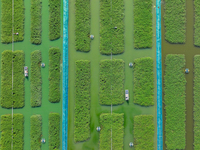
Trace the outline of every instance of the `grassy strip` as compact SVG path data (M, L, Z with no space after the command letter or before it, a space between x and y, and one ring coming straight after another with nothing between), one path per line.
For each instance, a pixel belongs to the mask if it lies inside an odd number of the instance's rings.
M124 131L124 115L123 113L119 114L115 113L112 113L112 115L109 113L105 113L100 115L100 122L101 126L100 137L99 149L102 150L110 150L111 148L111 124L112 126L112 131L115 131L113 132L112 133L112 149L115 150L115 149L118 150L123 149L123 145Z
M166 56L165 64L166 66L165 70L164 83L164 102L165 108L164 106L165 112L165 119L166 117L165 124L165 134L166 138L165 143L167 147L167 149L185 149L186 142L185 137L186 132L185 131L185 110L186 112L185 99L186 81L184 72L185 62L185 57L182 53L181 55L175 54L170 54Z
M1 106L5 108L12 108L12 104L14 108L20 108L24 106L24 71L23 69L25 61L25 55L23 51L18 50L13 52L11 50L7 50L2 53L2 68L1 73L2 71L1 88L1 93L2 91L1 100ZM13 92L12 90L12 58L13 60Z
M49 116L49 150L55 150L59 149L60 145L60 134L59 136L60 130L60 115L57 113L50 113Z
M0 149L3 150L11 150L12 134L11 129L12 131L12 117L9 113L9 115L2 115L1 118L1 142Z
M114 29L112 28L111 19L112 14L111 9L111 0L100 0L100 53L102 54L106 53L104 54L110 54L112 49L112 45L111 45L113 36L112 34Z
M31 106L34 107L41 106L42 94L42 84L41 69L41 65L40 65L42 60L41 53L42 52L38 50L31 52L31 75L30 79L31 83Z
M61 56L59 48L51 48L49 51L49 101L55 103L55 102L59 102L60 100L60 54Z
M112 9L111 6L111 0L101 0L100 3L100 53L103 54L111 54L119 54L124 52L124 2L125 1L121 0L112 1ZM112 17L112 21L111 23L111 19ZM114 28L117 27L116 29Z
M12 97L12 55L13 55L11 50L6 50L2 52L1 69L1 106L4 108L12 108L12 102L13 104Z
M89 35L90 37L90 0L76 0L75 5L75 23L75 42L76 50L79 51L87 52L90 51L90 40L91 42Z
M1 6L2 11L1 22L2 20L1 31L1 37L2 43L11 43L12 41L12 1L10 0L1 0L2 4L2 8ZM24 1L22 0L14 0L14 33L19 33L18 35L14 35L14 41L23 41L24 37L24 21L25 17L24 10Z
M61 4L60 0L49 0L49 14L50 12L49 21L49 39L51 40L55 40L59 38L60 36L61 25L60 10Z
M42 30L42 16L41 12L42 6L42 1L40 0L31 0L31 43L34 44L41 44L42 40L41 38Z
M124 69L125 71L124 61L120 59L115 59L111 60L101 60L100 65L100 89L99 94L100 100L100 104L105 105L116 105L124 103L124 82L125 76ZM112 87L112 93L114 93L115 94L111 94L111 85Z
M134 117L134 132L133 130L134 138L134 148L137 150L144 150L142 149L154 150L154 125L153 116L151 115L139 115Z
M124 21L125 15L124 16L125 11L124 0L114 0L116 1L112 1L112 28L113 31L111 35L109 35L109 38L113 37L112 40L112 54L118 54L123 53L125 48L124 43L125 43L124 40L125 25ZM109 53L107 49L105 52L105 48L101 53L106 54L110 54L110 51ZM117 29L113 29L115 27L117 27Z
M25 99L24 94L25 96L24 79L25 79L24 74L25 57L25 53L21 50L18 50L13 52L13 107L16 108L20 108L24 106L25 104Z
M164 15L165 33L165 38L168 42L173 43L185 43L186 39L186 0L165 0L164 10L165 9Z
M41 150L41 144L42 128L42 119L41 115L32 115L31 118L30 123L31 125L30 132L31 146L31 150Z
M133 78L134 88L133 90L134 94L134 103L144 106L147 106L154 105L154 98L153 100L154 92L154 84L153 67L153 59L149 57L145 57L143 58L139 58L134 60L134 74L133 72L134 80Z
M152 0L144 0L146 1L140 0L134 0L134 10L133 8L134 14L134 48L151 48L152 46L152 38L153 34L152 25Z
M200 100L200 55L196 55L195 57L194 55L194 109L193 107L194 113L194 145L193 143L194 147L194 150L199 150L200 148L200 115L199 117L200 111L200 102L199 104Z
M194 30L194 45L196 46L200 46L200 1L198 0L194 0L194 7L195 15Z
M16 150L23 150L24 146L24 116L21 114L14 114L13 117L13 149Z
M74 131L74 141L77 142L83 141L87 140L90 136L90 85L91 87L90 79L91 75L90 70L90 61L86 60L79 60L77 61L76 62L76 71L75 90L75 94L76 92L75 99L75 113L74 126L75 124Z

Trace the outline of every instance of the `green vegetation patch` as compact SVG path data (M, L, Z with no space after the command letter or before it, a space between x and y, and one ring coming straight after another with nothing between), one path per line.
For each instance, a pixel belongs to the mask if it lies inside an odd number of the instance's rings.
M49 101L52 102L59 102L60 100L60 58L61 56L59 48L51 48L49 51Z
M20 108L24 106L24 96L25 92L24 85L24 69L23 69L25 61L25 55L23 51L19 50L13 52L10 50L4 50L6 51L2 52L2 61L1 76L2 74L1 81L1 106L4 108L12 108ZM13 62L13 92L12 89L12 60Z
M124 23L124 0L120 0L112 1L112 8L111 5L111 0L101 0L100 3L100 52L101 54L105 54L107 55L112 53L113 54L119 54L124 52L124 28L125 30ZM112 17L112 22L111 20Z
M41 38L42 30L42 16L41 12L42 8L42 1L40 0L31 0L31 43L36 44L41 44L42 40Z
M194 0L194 9L195 15L194 30L194 45L196 46L200 46L200 1L198 0Z
M154 92L154 83L153 66L153 59L149 57L145 57L143 58L139 58L134 60L134 74L133 72L134 80L133 78L134 88L133 90L134 94L134 103L144 106L147 106L154 105L154 98L153 100Z
M59 113L50 113L49 116L49 150L58 150L60 146L60 134L59 136L60 132L60 117Z
M4 108L12 108L13 101L12 94L12 56L13 54L11 50L6 50L2 52L1 67L1 106Z
M194 91L194 108L193 106L194 114L194 145L193 143L194 147L194 150L199 150L200 148L200 115L199 117L200 111L200 55L196 55L195 57L194 55L194 89L193 87Z
M134 48L138 49L141 48L151 48L152 46L153 35L152 24L152 0L134 0L134 7L133 11L134 17Z
M24 116L21 114L14 114L13 117L13 150L23 150L24 146Z
M100 121L101 127L100 136L99 149L102 150L110 150L111 148L111 125L112 127L112 149L115 150L123 150L123 146L124 130L124 115L123 113L119 114L115 113L112 113L112 115L109 113L104 113L100 115Z
M74 131L74 141L77 142L83 141L87 140L90 136L90 98L91 100L90 93L91 80L90 82L91 75L90 62L91 61L85 60L80 60L76 61L76 70L75 89L75 108Z
M31 53L31 74L30 78L31 86L31 106L34 107L41 106L42 94L42 85L41 68L41 62L42 60L41 51L37 50Z
M12 117L9 113L9 115L1 115L1 144L0 149L3 150L11 150L12 134Z
M12 1L10 0L1 0L1 24L1 39L2 43L11 43L12 41L12 5ZM14 33L18 33L18 35L15 34L14 37L14 41L23 41L24 37L24 21L25 17L24 10L24 0L14 0Z
M30 131L31 146L31 150L41 150L41 144L42 128L42 119L41 115L32 115L30 119L30 126L31 124Z
M101 60L100 63L100 89L99 94L100 100L100 104L105 105L116 105L124 103L124 89L125 71L125 64L123 60L119 59L113 59L111 60ZM112 85L112 90L111 88Z
M153 116L151 115L139 115L134 117L134 132L133 130L134 138L134 148L137 150L143 150L147 149L150 150L154 150L154 125Z
M50 13L49 20L49 39L51 40L55 40L59 38L60 37L61 23L60 9L61 5L61 1L59 0L49 0L49 15Z
M185 43L186 39L186 0L165 0L164 10L164 16L165 34L165 38L168 42L173 43Z
M10 150L11 148L11 141L13 144L13 149L16 150L23 150L24 144L24 118L22 114L13 114L13 124L12 121L12 115L10 114L6 114L8 115L2 115L1 118L1 147L0 145L1 150ZM12 130L12 125L13 127L13 133ZM13 140L12 138L13 136Z
M164 97L165 121L165 137L166 135L165 143L167 147L167 149L185 149L186 142L185 135L186 134L185 127L185 120L186 122L185 113L186 109L185 102L185 91L186 81L184 72L185 62L185 57L183 54L177 55L179 54L169 54L166 56L165 65L166 65L164 79Z
M13 52L13 107L16 108L20 108L24 106L25 104L25 99L25 95L24 78L25 80L24 73L25 57L25 53L21 50L18 50Z
M79 51L87 52L90 51L90 18L90 0L76 0L75 5L75 38L75 42L76 50Z

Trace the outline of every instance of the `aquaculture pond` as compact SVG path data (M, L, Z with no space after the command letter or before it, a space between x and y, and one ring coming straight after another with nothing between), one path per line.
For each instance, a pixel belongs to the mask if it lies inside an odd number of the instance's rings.
M172 3L173 2L167 0L162 2L162 63L163 85L163 145L163 149L199 149L199 137L198 133L199 127L199 120L197 114L199 110L198 85L199 84L198 79L194 81L195 78L194 73L194 60L196 61L196 70L198 73L198 67L197 65L198 59L194 59L194 56L200 54L200 48L193 45L198 45L198 31L199 13L197 8L199 8L199 2L193 0L181 1L176 0ZM169 96L173 96L178 88L180 91L179 96L175 98L170 101ZM174 113L171 117L169 112L172 107L174 112L180 111L178 113ZM171 14L165 14L164 8L169 10L172 9ZM167 28L165 28L164 19L164 15L167 22L167 18L168 20ZM189 68L189 73L185 75L185 68ZM174 119L178 117L179 122L176 124ZM181 54L179 55L167 55L169 54ZM168 93L174 88L174 92ZM194 117L196 120L196 124L194 124ZM169 78L173 81L170 84ZM197 99L194 102L194 97ZM176 79L178 75L179 79ZM175 106L169 105L174 104ZM196 4L194 6L194 1ZM176 44L181 43L183 44Z
M134 1L125 0L114 3L112 1L96 0L93 1L85 0L83 5L79 0L70 0L69 3L69 85L68 122L68 150L109 149L119 147L119 149L144 149L151 147L151 149L157 149L156 124L157 124L156 115L156 43L155 32L156 18L155 10L156 0L144 4L140 1L136 0L133 6ZM147 30L140 29L144 21L137 21L140 17L140 11L148 16L145 16L150 19L146 25ZM142 139L138 138L145 133L143 126L148 123L150 133ZM125 89L129 89L129 102L125 101L125 97L124 93ZM122 22L112 12L121 13ZM141 34L136 31L134 27L145 32ZM148 43L138 39L141 35ZM130 141L135 144L133 148L129 146ZM134 64L133 68L128 66L130 62ZM94 39L90 40L90 35L94 35ZM135 24L134 23L134 7L135 5ZM152 80L147 80L146 76L151 77ZM101 18L108 20L106 24ZM80 22L82 18L86 22ZM109 33L106 35L103 29ZM134 46L134 40L138 42ZM145 77L140 79L140 75ZM101 130L97 131L98 126ZM143 97L146 100L142 101ZM146 83L145 85L140 83ZM147 93L142 91L148 91Z
M61 149L62 145L61 141L62 137L62 64L62 40L62 16L63 12L62 5L62 0L61 0L56 4L50 1L26 1L14 0L15 5L22 5L17 8L14 16L17 20L14 24L17 25L22 24L23 29L15 27L14 33L12 31L12 21L12 2L10 1L0 0L0 8L4 8L1 6L6 6L10 10L5 12L5 9L1 9L0 17L4 18L0 23L0 35L4 40L5 43L0 42L0 58L1 62L0 69L1 70L0 75L1 82L0 86L1 102L0 112L1 118L1 142L5 143L0 145L1 150L10 148L12 143L14 149L52 149L56 148ZM5 105L3 98L9 94L2 90L2 85L5 86L2 82L3 77L5 81L12 81L9 75L12 71L11 63L12 59L20 62L20 67L13 61L13 94L19 97L21 93L16 87L15 83L19 83L15 75L20 74L23 84L18 85L21 90L22 88L22 107L14 108L12 113L12 109L3 108ZM12 126L12 122L11 117L13 112L14 116L13 121L13 134L15 134L15 130L20 133L18 137L14 137L13 142L10 129L6 128L6 124ZM24 78L24 66L28 66L28 77ZM51 18L49 10L52 12L52 7L49 7L55 4L57 9L53 8L53 12L57 11ZM49 18L54 19L54 24L49 27ZM10 50L11 56L3 55L6 50ZM19 40L20 42L11 43L13 34L14 36L14 40ZM18 23L17 17L21 16L22 22ZM22 50L22 55L17 55L18 50ZM10 72L5 80L5 71ZM9 64L6 69L2 62ZM45 140L45 144L40 143L43 137ZM8 131L11 137L9 138L7 133L7 140L5 135ZM9 21L5 22L5 17L9 17ZM45 67L40 66L42 62L45 63ZM56 27L52 29L50 34L50 27ZM15 123L20 121L23 125ZM19 92L14 93L14 86L16 91L19 91ZM12 55L12 49L16 55ZM52 91L55 93L58 95L52 95ZM36 12L34 13L33 7L35 8ZM32 17L31 13L36 15ZM7 58L11 59L9 63ZM52 75L55 75L55 81ZM59 17L55 15L59 13ZM61 25L57 29L57 25ZM19 39L23 36L23 40ZM8 99L10 100L12 105L12 99ZM19 138L19 142L15 141ZM8 22L7 26L4 25ZM10 94L12 98L12 93L10 93ZM23 21L24 16L24 23ZM16 115L21 114L23 115Z

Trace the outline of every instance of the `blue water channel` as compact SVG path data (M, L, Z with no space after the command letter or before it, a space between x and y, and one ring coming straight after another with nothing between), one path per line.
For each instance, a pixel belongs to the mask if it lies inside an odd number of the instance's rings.
M156 3L156 60L157 80L157 150L163 150L163 142L162 113L162 62L161 45L162 41L161 40L161 0L157 0ZM63 99L62 112L63 110L62 119L62 150L67 150L68 132L68 0L63 0L63 89Z
M63 82L62 86L63 85L62 89L63 89L62 93L63 95L62 100L63 98L62 110L63 114L62 112L62 150L67 150L68 132L68 0L63 0Z
M163 150L163 131L162 110L162 59L161 46L162 42L161 39L161 0L156 0L156 61L157 79L157 150Z

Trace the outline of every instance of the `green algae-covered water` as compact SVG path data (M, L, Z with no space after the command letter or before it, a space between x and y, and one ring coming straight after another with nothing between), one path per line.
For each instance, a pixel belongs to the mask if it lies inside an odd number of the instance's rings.
M96 127L100 125L99 118L101 113L111 113L111 106L101 106L99 103L99 64L100 60L105 59L111 59L111 56L102 55L100 54L99 45L100 38L99 33L100 24L99 23L99 19L100 0L92 0L90 4L91 4L91 32L95 37L93 41L91 41L91 47L90 52L86 53L80 52L76 52L75 47L75 0L70 0L69 3L69 92L68 99L69 97L68 114L68 150L99 150L99 132L96 131ZM156 85L156 45L155 36L153 38L153 45L152 49L147 49L137 50L133 49L133 1L125 0L125 52L120 55L112 55L112 58L121 59L125 60L125 82L124 89L129 89L130 99L129 103L124 102L124 104L112 107L112 112L119 113L124 113L124 135L124 150L135 149L129 147L129 142L133 142L133 118L135 115L148 114L154 115L155 133L154 139L155 139L154 149L156 149ZM87 60L91 61L91 106L90 112L91 118L90 126L91 132L90 139L84 142L74 143L74 116L75 94L75 61L80 59ZM147 56L153 57L154 61L155 93L154 99L155 105L150 107L143 107L133 104L133 69L128 66L129 62L133 62L134 59ZM155 16L156 16L154 7L152 8L153 12L153 34L155 35L156 23ZM153 5L156 5L156 1L154 0Z
M48 78L49 72L48 67L49 61L48 56L48 52L50 47L59 47L62 54L62 0L61 1L61 38L57 40L53 41L50 41L48 37L49 31L48 19L49 19L48 1L42 1L42 44L37 46L30 43L30 8L31 6L30 1L24 1L25 11L25 28L24 41L22 42L18 42L14 43L14 50L23 50L25 53L25 65L29 67L29 78L25 80L25 107L21 109L14 109L14 113L22 113L24 116L25 121L24 122L24 150L29 150L30 148L30 119L31 115L36 114L40 114L42 117L42 137L46 139L46 143L42 145L42 149L47 150L49 142L48 137L48 116L50 112L58 112L60 115L60 150L62 145L61 138L62 128L62 98L59 103L51 103L48 101L48 97L49 89L48 90L49 83ZM30 55L33 50L41 50L42 54L42 60L45 64L45 68L41 68L42 78L42 106L40 107L35 108L31 108L30 103L30 64L31 64L30 59ZM4 44L0 43L0 61L1 59L1 53L5 50L12 50L12 44ZM0 115L7 114L11 114L13 110L9 109L4 109L0 107ZM61 90L60 90L62 93L62 75L61 73L61 77L60 86ZM0 9L1 7L1 0L0 2ZM1 14L0 12L0 16L1 18ZM1 27L1 23L0 21L0 25ZM1 30L0 33L1 35Z
M193 80L194 75L193 72L194 68L193 67L194 59L194 55L199 54L200 54L200 49L199 47L195 47L193 43L194 43L193 37L194 35L194 9L193 0L186 0L186 21L187 19L186 28L186 43L184 44L169 44L166 40L165 41L163 16L164 12L164 4L162 4L162 68L163 78L164 80L164 76L165 64L164 66L166 55L169 54L185 54L186 64L185 68L189 68L190 72L190 73L185 75L186 81L187 81L186 88L186 146L185 150L192 150L193 148L194 137L193 130ZM164 131L165 123L165 111L163 108L163 138L164 136L163 145L163 149L165 150L166 149L165 140L165 129Z

